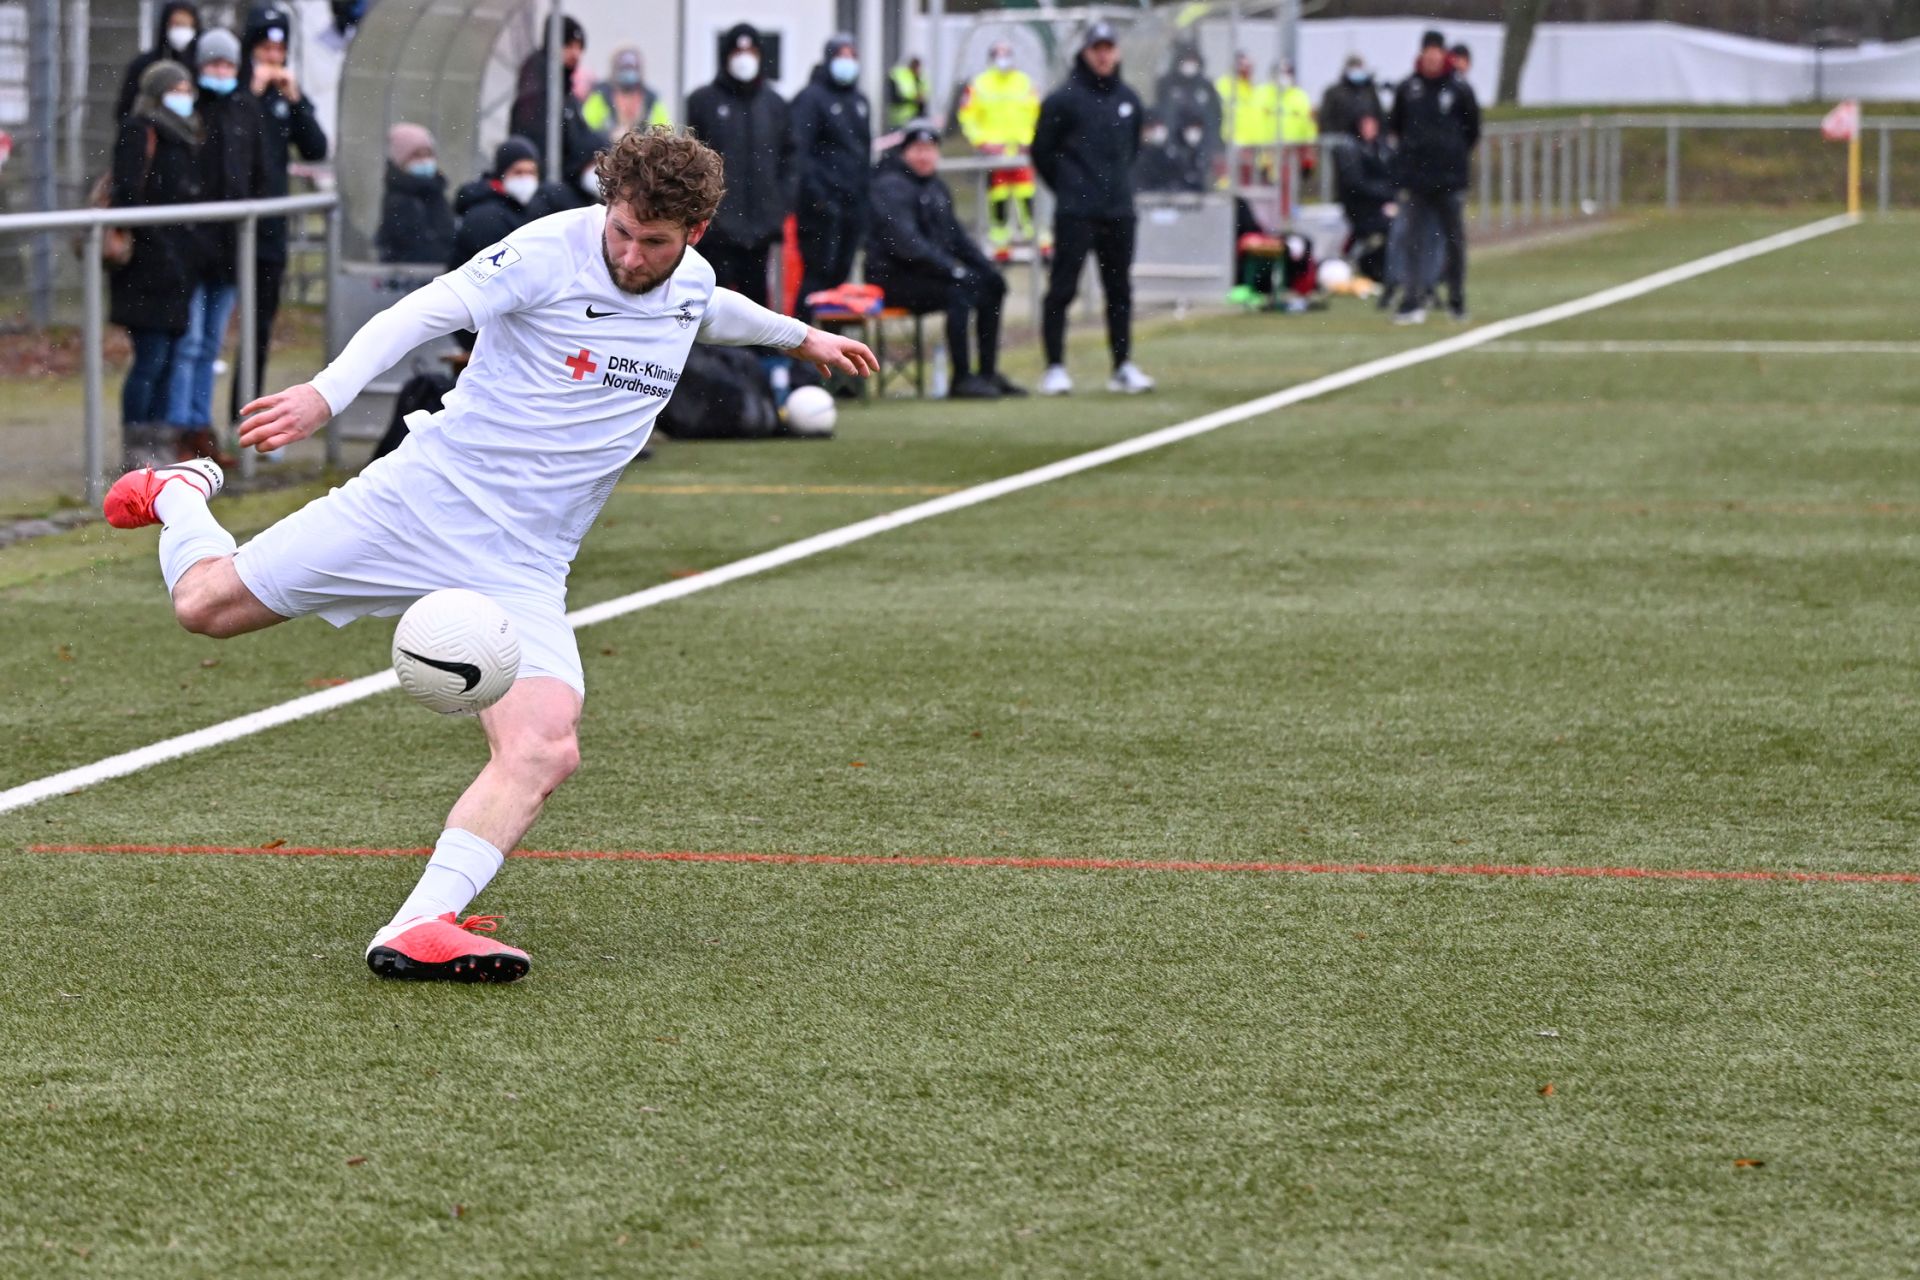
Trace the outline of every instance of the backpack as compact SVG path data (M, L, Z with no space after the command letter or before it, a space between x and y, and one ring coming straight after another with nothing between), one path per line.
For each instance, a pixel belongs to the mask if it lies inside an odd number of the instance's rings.
M781 424L768 377L759 358L746 349L695 345L689 352L685 368L673 394L658 416L656 428L667 436L681 440L762 439L781 434Z

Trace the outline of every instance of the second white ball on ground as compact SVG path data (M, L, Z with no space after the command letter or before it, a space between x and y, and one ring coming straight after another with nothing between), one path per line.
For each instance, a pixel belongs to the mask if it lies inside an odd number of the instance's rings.
M405 611L395 632L391 659L403 690L427 708L443 714L474 714L500 701L519 676L520 646L512 620L501 606L487 595L464 589L445 589L423 596Z
M837 420L837 405L831 393L821 386L802 386L793 390L788 397L783 411L788 429L793 435L812 436L831 435Z

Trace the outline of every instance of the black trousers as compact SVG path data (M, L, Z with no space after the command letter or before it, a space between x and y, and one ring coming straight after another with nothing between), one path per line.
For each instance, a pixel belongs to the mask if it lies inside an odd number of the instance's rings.
M802 278L796 311L801 319L811 319L811 309L805 301L810 294L846 283L850 277L867 219L866 204L850 202L843 205L811 204L798 213L796 223L798 244L803 264Z
M894 275L872 281L883 290L887 305L903 307L917 314L945 311L948 351L955 380L973 372L968 343L968 317L972 315L979 348L978 372L991 378L997 371L997 351L1006 283L998 272L970 270L962 280L934 273Z
M1104 297L1109 344L1115 368L1128 360L1130 352L1131 308L1131 268L1135 249L1136 219L1132 217L1094 219L1059 214L1055 220L1054 255L1043 307L1043 344L1048 364L1064 364L1067 313L1077 293L1079 276L1090 251L1096 258Z
M768 306L768 256L776 240L752 247L706 242L701 243L699 251L715 270L717 286L735 291L762 306Z
M254 391L256 397L265 395L274 389L267 386L265 379L271 336L281 297L287 262L257 260L255 282L255 349L256 361ZM230 388L230 421L238 422L243 402L240 397L240 380L237 367L238 354L236 345L236 365Z
M1460 192L1410 192L1403 212L1409 218L1410 254L1419 265L1405 284L1408 291L1401 304L1404 310L1428 305L1435 282L1444 278L1449 294L1449 305L1456 310L1466 309L1465 283L1467 246L1464 224L1464 195Z

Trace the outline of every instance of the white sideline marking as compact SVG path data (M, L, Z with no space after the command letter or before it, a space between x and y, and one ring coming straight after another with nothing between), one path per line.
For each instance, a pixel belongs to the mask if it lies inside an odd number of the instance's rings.
M1620 303L1853 225L1859 219L1840 214L1712 254L1580 298L1469 330L1431 344L1383 357L1221 410L1110 445L805 538L689 577L661 584L568 613L570 624L578 629L753 576L888 532L1179 442L1377 378L1498 341L1502 338ZM398 687L397 676L387 670L207 727L0 791L0 814L343 706Z
M1662 354L1879 355L1920 355L1920 342L1883 341L1703 340L1622 340L1492 342L1481 349L1487 354Z

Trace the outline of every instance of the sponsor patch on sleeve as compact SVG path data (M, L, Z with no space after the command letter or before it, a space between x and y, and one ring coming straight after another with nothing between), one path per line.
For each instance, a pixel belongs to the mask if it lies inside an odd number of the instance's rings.
M504 270L521 260L521 255L510 245L500 243L482 251L461 268L463 275L474 284L483 284Z

